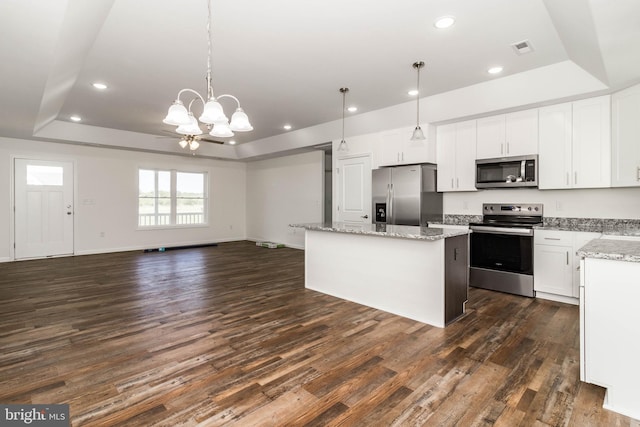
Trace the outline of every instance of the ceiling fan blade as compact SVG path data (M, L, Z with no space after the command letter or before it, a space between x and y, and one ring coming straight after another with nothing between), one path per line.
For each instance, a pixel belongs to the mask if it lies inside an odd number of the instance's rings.
M200 137L198 139L202 141L208 142L210 143L223 144L226 142L219 140L212 139L208 138Z

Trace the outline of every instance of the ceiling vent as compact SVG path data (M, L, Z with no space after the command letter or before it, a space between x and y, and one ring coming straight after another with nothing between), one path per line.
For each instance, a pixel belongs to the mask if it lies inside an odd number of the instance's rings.
M528 40L524 40L519 42L514 43L511 45L515 51L518 55L521 55L532 52L534 50L531 44Z

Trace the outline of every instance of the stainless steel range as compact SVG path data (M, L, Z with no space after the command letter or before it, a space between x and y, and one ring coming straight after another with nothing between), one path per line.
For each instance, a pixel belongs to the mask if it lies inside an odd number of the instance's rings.
M471 286L531 297L534 297L533 280L533 227L542 224L543 204L483 204L483 220L479 223L471 223L469 228L473 231L471 238L469 282Z

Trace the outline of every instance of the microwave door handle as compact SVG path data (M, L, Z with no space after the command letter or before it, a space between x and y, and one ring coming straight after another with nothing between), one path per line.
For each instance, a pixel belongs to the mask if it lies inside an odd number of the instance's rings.
M523 160L521 162L521 169L520 174L522 181L525 181L526 179L526 162L527 161Z

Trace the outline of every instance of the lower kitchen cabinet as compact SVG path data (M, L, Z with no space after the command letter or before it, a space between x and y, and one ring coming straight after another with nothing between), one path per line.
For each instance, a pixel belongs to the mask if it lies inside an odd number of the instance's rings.
M461 316L464 312L465 304L468 300L469 270L469 258L468 235L463 235L445 239L445 323L447 324Z
M546 230L536 229L534 233L534 289L537 297L552 299L557 299L564 302L578 304L580 279L579 270L580 266L579 259L576 254L577 250L589 241L600 237L600 233L563 231L555 230Z

